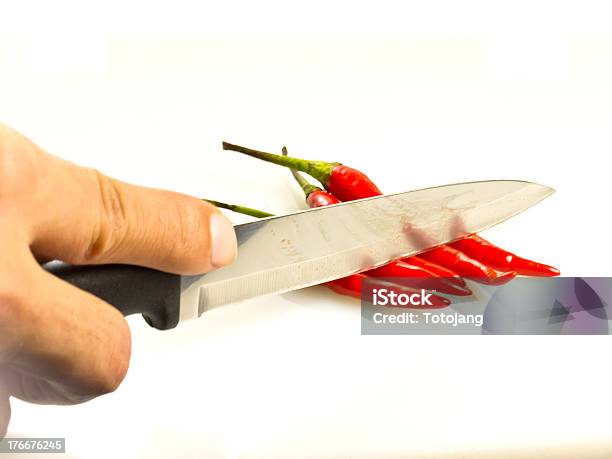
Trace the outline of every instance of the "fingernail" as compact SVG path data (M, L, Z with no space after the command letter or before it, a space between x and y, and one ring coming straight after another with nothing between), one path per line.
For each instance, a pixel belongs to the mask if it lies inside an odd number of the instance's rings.
M210 217L211 256L211 262L217 269L232 263L236 257L237 249L237 243L234 228L231 222L223 215L215 212Z

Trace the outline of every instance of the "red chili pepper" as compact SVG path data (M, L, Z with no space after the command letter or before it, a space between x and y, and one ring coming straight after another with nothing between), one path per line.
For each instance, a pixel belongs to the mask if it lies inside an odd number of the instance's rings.
M465 287L449 282L446 278L442 278L435 274L422 268L408 262L400 261L396 261L386 265L367 271L366 274L373 277L394 278L402 278L402 285L409 281L409 286L415 288L421 288L459 296L467 296L472 294L471 290Z
M499 282L506 282L514 276L507 272L500 273L497 269L505 271L514 271L526 275L554 276L559 274L559 269L519 257L496 246L478 236L472 240L465 239L455 242L452 246L468 255L459 263L454 260L456 253L449 251L436 253L434 257L446 266L453 262L455 269L467 268L465 276L494 283L499 276ZM224 142L222 147L227 150L234 150L261 159L308 173L318 180L334 195L342 201L348 201L376 196L383 194L369 177L362 172L347 166L337 163L330 163L322 161L311 161L258 151ZM491 264L491 268L475 277L467 273L477 272L483 267L484 263ZM472 262L481 262L479 268L478 263Z
M341 201L333 195L310 183L294 169L291 169L291 172L297 182L303 190L309 208L314 208L326 206L340 203ZM287 153L286 147L283 147L283 156Z
M449 281L450 282L462 287L467 286L463 278L453 271L438 264L429 261L424 259L419 256L413 256L400 260L413 265L419 267L431 272L436 275Z
M308 173L323 183L327 190L343 201L347 201L381 195L382 193L370 179L360 171L335 163L328 163L320 161L310 161L253 150L224 142L222 148L243 153L254 157ZM481 282L489 284L505 283L515 277L516 273L503 273L491 268L489 268L454 249L450 249L446 246L442 246L435 249L433 255L426 252L420 254L421 258L440 264L456 272L460 275Z
M481 283L492 285L501 285L513 279L516 275L515 271L502 272L487 266L477 261L458 250L448 246L443 245L434 248L420 254L419 256L435 263L442 264L466 277Z
M322 182L326 189L343 201L348 201L366 198L383 194L381 190L363 173L353 168L340 164L334 166L327 182Z
M337 163L332 163L321 161L313 161L263 152L232 144L223 141L223 149L235 151L309 174L323 184L326 190L342 201L347 201L371 197L383 194L377 186L362 172L350 167Z
M408 279L411 281L411 286L421 288L431 289L450 294L465 296L473 294L465 285L458 285L449 281L445 278L442 278L423 267L410 264L410 258L406 258L405 261L396 261L372 270L366 271L365 274L377 277L394 277ZM306 197L306 201L310 208L320 207L340 203L341 201L331 194L310 183L298 172L294 169L291 169L292 174L302 189ZM282 150L284 157L287 153L287 150L284 146Z
M496 246L478 235L473 235L466 238L451 243L450 246L470 256L475 259L492 267L503 270L512 270L521 275L532 276L558 276L561 272L553 267L523 258Z
M362 297L362 285L365 279L369 279L367 275L360 273L332 281L325 284L328 288L339 294L350 296L359 299ZM411 295L415 293L420 293L420 291L408 287L382 282L378 285L369 280L368 285L384 288L397 294L406 294ZM428 299L433 304L421 307L412 305L409 308L418 309L444 308L452 303L446 298L433 294Z

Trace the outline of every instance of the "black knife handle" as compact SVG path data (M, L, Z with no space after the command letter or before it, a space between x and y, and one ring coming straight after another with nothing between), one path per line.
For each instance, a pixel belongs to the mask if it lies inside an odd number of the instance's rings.
M174 328L178 324L180 315L180 304L181 280L180 276L138 266L114 264L108 265L100 265L76 266L58 262L52 262L45 265L47 271L81 289L93 294L114 306L125 316L138 313L142 314L144 318L152 327L162 330Z

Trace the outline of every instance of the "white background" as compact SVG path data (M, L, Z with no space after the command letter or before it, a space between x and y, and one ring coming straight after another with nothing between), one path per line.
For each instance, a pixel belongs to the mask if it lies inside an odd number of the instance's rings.
M128 181L254 206L280 214L303 207L303 200L286 171L219 148L222 139L275 152L285 143L295 155L343 162L367 171L386 192L471 180L510 178L538 181L558 189L555 196L485 235L501 246L557 266L567 275L610 275L609 157L612 145L612 35L608 2L443 2L267 2L124 2L2 2L0 10L0 120L16 128L53 153ZM156 332L137 317L131 318L134 351L129 375L118 392L76 407L41 407L15 402L10 435L67 437L69 456L86 458L161 457L354 457L459 457L512 451L532 457L540 454L607 457L612 453L611 343L609 337L472 337L360 336L359 304L318 288L237 304L169 332Z

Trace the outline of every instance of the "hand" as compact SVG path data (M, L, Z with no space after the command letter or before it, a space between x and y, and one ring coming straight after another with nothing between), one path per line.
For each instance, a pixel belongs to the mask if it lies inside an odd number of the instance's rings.
M48 404L68 404L79 403L115 390L123 379L128 369L131 347L129 327L121 314L109 304L54 277L40 266L40 262L56 259L75 264L128 263L180 274L201 273L231 263L236 255L236 240L232 225L216 208L195 198L176 193L134 186L106 177L96 170L83 168L48 154L21 135L0 124L0 439L5 435L10 415L9 397L14 396L29 402Z

